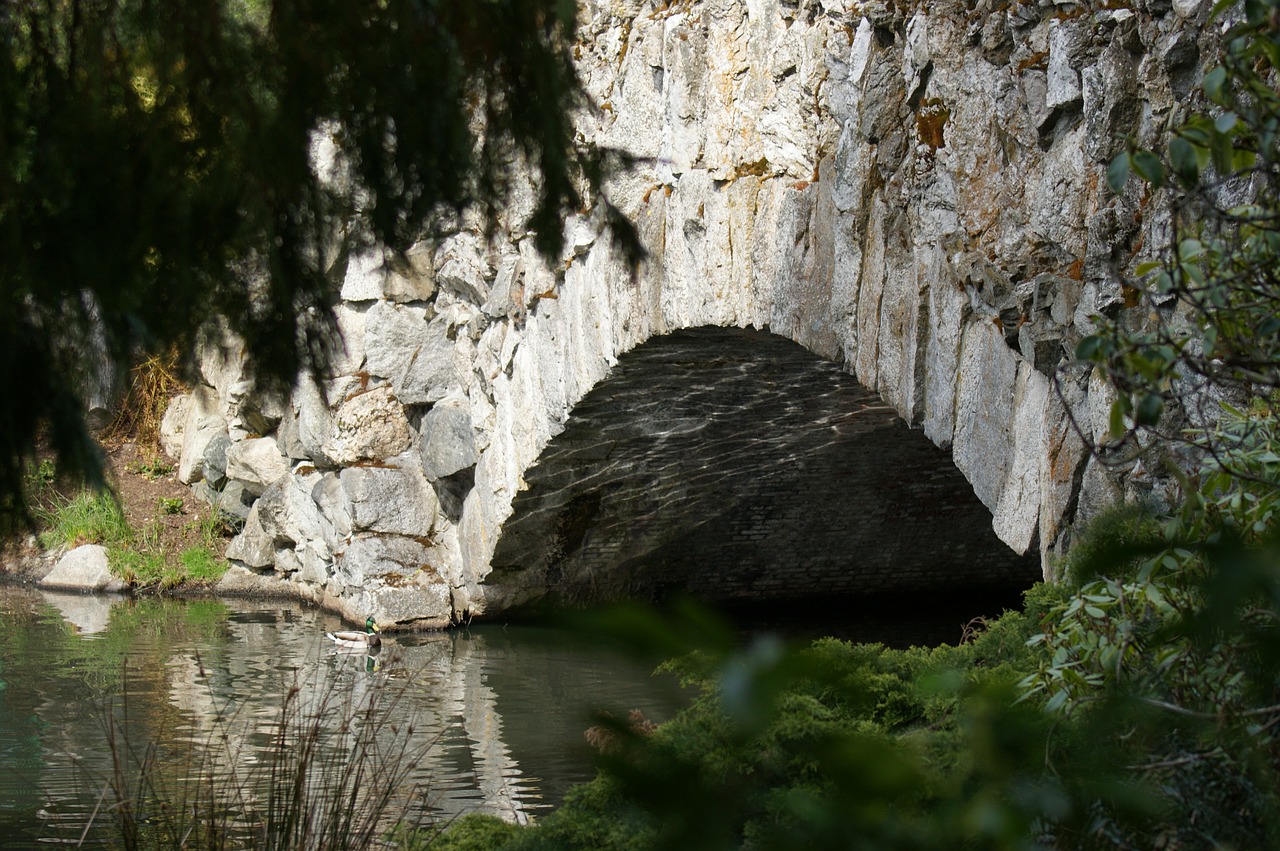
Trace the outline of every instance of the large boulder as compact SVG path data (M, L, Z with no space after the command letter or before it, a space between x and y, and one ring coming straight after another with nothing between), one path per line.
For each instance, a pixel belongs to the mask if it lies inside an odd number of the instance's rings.
M219 400L214 390L206 385L198 385L190 395L187 418L183 430L183 441L178 466L178 479L185 484L192 484L203 478L206 449L215 438L227 434L227 423L221 413Z
M323 447L324 454L340 465L349 465L371 460L380 460L398 455L411 446L412 432L403 407L389 386L383 385L345 400L338 409L334 417L332 432Z
M274 438L265 437L245 440L230 446L226 451L226 478L242 483L247 492L261 495L272 485L286 477L290 471L288 460L280 450Z
M97 544L79 546L65 554L57 563L51 572L41 580L40 585L46 588L85 592L121 592L127 590L127 583L111 574L107 549Z
M370 308L365 317L365 340L367 367L370 374L389 379L398 398L405 404L418 404L436 401L452 392L458 393L464 384L466 366L451 335L451 318L442 315L431 318L424 309L385 302L379 302Z
M452 617L452 601L448 585L430 561L430 550L418 540L390 535L356 537L341 553L335 554L335 568L329 591L340 597L342 610L354 621L372 615L378 622L418 628L439 628L449 625Z
M430 534L435 526L439 506L435 492L428 483L415 459L406 454L393 462L394 466L372 466L350 467L341 471L340 480L347 497L352 525L355 530L378 532L416 537L424 537Z
M471 417L468 409L457 401L438 403L425 415L421 426L422 436L420 446L423 471L429 481L435 481L475 465L478 459Z

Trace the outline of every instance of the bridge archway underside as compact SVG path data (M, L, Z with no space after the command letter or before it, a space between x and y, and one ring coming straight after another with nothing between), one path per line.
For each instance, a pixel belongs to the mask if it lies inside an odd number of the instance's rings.
M625 598L657 599L679 590L721 604L1030 584L1042 575L1036 554L1016 555L994 535L990 515L949 457L836 365L766 331L701 327L653 339L622 358L615 370L576 405L567 423L524 476L527 487L516 496L485 581L489 591L515 604L534 601L580 603Z

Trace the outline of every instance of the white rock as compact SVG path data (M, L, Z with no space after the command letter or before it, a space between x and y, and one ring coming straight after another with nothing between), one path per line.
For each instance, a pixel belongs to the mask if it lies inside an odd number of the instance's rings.
M226 434L227 424L220 411L220 402L213 389L205 385L199 385L192 392L178 467L178 479L185 484L192 484L202 478L205 451L215 436Z
M241 482L248 493L261 494L290 473L289 459L281 452L274 438L263 437L245 440L234 444L226 451L227 466L226 471L227 478Z
M341 472L340 479L350 507L351 525L354 530L379 532L414 537L424 537L430 535L435 525L439 504L435 492L424 477L417 459L409 455L392 462L397 466L349 467Z
M367 368L372 375L390 379L397 396L406 404L434 402L451 392L458 393L463 386L466 365L460 362L457 346L449 334L450 325L447 319L441 317L428 321L424 310L379 301L366 314L365 337Z
M964 332L957 381L956 425L952 450L956 465L971 483L978 498L990 509L996 509L1011 464L1018 358L1006 344L1001 332L990 321L969 324Z
M160 441L162 450L169 459L176 461L180 459L185 438L185 430L189 416L191 403L191 394L178 394L171 399L162 418L160 429Z
M433 481L475 465L478 459L470 412L457 401L436 404L423 418L421 448L423 470L428 480Z
M90 543L71 550L61 557L51 572L39 582L44 588L89 592L120 592L127 589L127 583L111 574L106 547Z
M1029 549L1037 531L1042 500L1042 478L1047 439L1045 418L1050 392L1049 379L1023 360L1018 365L1012 426L1012 458L993 515L993 527L997 535L1016 552L1025 553Z
M324 454L340 465L348 465L363 461L380 460L398 455L410 446L412 439L411 429L403 408L389 387L384 385L345 400L336 412L331 436L323 448Z

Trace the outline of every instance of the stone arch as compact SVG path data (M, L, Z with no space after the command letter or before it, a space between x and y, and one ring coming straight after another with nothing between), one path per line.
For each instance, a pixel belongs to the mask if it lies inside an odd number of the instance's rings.
M524 475L528 486L516 496L483 584L489 604L504 608L532 601L580 603L623 598L655 599L675 590L727 604L840 599L885 592L1023 588L1040 576L1035 555L1017 556L991 530L990 514L944 452L836 365L764 330L706 327L656 336L622 357L614 370L578 402L566 426Z
M271 574L360 622L371 609L405 626L442 626L458 615L494 613L484 581L525 476L583 397L630 352L654 337L698 326L767 329L839 365L950 456L989 513L994 534L1016 554L1038 553L1043 571L1070 542L1072 525L1120 497L1161 499L1164 486L1141 462L1114 471L1089 458L1085 443L1107 434L1110 390L1070 359L1096 314L1124 308L1123 273L1161 242L1166 213L1135 196L1110 194L1104 174L1126 116L1170 109L1169 56L1200 37L1207 9L1112 10L1100 25L1030 11L1013 30L1000 11L989 15L977 50L972 20L923 7L900 13L823 3L798 14L794 3L689 3L670 8L587 1L580 26L583 79L600 111L580 117L584 138L634 154L637 166L609 182L610 199L638 228L650 260L633 275L601 239L599 210L566 221L564 255L544 263L527 237L528 198L516 197L495 230L464 216L457 229L390 261L379 251L334 257L349 352L323 394L302 386L283 411L248 408L239 374L206 364L205 385L192 394L179 474L193 483L202 464L237 485L239 510L260 492L257 534L237 540L234 559L259 575ZM382 446L355 451L352 425L376 413L387 426ZM460 436L445 473L419 451L444 431ZM383 517L381 496L394 490L430 509ZM251 478L237 472L250 444L270 459ZM1132 87L1138 60L1154 69L1150 86ZM1049 377L1065 367L1060 395Z

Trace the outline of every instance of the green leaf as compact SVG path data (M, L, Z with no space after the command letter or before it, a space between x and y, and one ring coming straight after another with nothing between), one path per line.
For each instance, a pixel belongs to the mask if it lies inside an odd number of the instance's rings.
M1117 400L1112 405L1110 411L1110 428L1111 436L1115 439L1119 439L1124 436L1127 430L1125 422L1126 406L1123 400Z
M1056 712L1065 706L1069 696L1068 692L1064 688L1054 693L1045 706L1045 712Z
M1191 144L1182 138L1176 136L1169 142L1169 153L1171 166L1174 172L1189 186L1193 185L1198 181L1199 173L1199 168L1197 156Z
M1229 111L1218 116L1214 121L1214 126L1217 131L1225 134L1230 132L1236 125L1238 121L1238 117L1235 112Z
M1163 186L1165 178L1164 168L1158 157L1148 150L1138 150L1133 154L1132 161L1133 170L1144 180L1157 189Z
M1076 354L1076 358L1081 361L1100 360L1105 340L1099 335L1089 335L1081 340L1077 347Z
M1113 193L1120 193L1128 179L1131 162L1129 152L1122 152L1113 159L1107 169L1107 184Z
M1225 67L1217 66L1205 75L1203 86L1206 95L1211 101L1225 106L1229 104L1229 98L1224 88L1227 77Z
M1138 404L1135 416L1135 424L1142 426L1153 426L1157 424L1163 409L1163 400L1159 395L1151 393L1145 395Z
M1158 261L1148 261L1138 265L1135 271L1135 275L1139 277L1143 277L1153 271L1162 267L1162 262Z
M1214 167L1222 175L1227 175L1231 173L1235 157L1234 147L1231 138L1225 134L1215 133L1212 140L1211 149L1211 156Z

